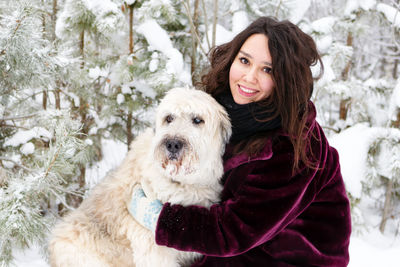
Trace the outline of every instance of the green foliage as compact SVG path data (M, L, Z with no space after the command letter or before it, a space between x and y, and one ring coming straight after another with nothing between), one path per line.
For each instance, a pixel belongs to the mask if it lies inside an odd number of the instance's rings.
M3 181L0 188L0 261L0 265L7 265L11 258L11 247L18 247L22 248L36 243L43 244L47 233L57 215L55 208L49 206L51 199L58 199L66 206L65 196L67 193L82 194L82 192L75 192L70 189L71 180L77 172L77 163L83 163L88 162L89 156L86 149L87 145L79 138L80 130L80 125L69 118L69 115L56 112L53 114L41 114L46 121L51 137L48 141L43 137L36 140L38 144L45 142L48 146L37 147L35 153L29 154L21 158L20 165L4 171ZM15 153L11 147L7 147L9 155ZM8 159L2 157L3 163Z

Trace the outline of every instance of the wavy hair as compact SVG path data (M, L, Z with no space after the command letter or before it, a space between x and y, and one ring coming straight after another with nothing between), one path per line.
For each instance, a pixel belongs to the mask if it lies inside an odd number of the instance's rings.
M272 60L272 70L271 74L275 85L273 93L266 99L259 102L267 107L271 102L275 109L274 117L280 115L282 128L288 135L294 149L293 170L299 169L300 161L310 167L314 167L306 153L310 151L308 138L304 138L307 132L308 102L312 95L314 79L310 68L319 62L321 67L319 78L323 72L323 65L314 40L295 25L287 20L279 21L272 17L260 17L252 23L229 42L215 47L210 51L209 56L211 65L206 74L202 76L200 84L204 90L215 97L225 91L229 89L229 73L231 65L245 41L253 34L264 34L268 39L268 44ZM252 155L261 150L265 143L265 138L255 136L237 145L241 151Z

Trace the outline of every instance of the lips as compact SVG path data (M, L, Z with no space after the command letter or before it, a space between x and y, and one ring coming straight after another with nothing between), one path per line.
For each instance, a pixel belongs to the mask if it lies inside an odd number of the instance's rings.
M247 97L251 97L258 93L258 90L252 89L238 84L238 88L239 94L241 94L243 96Z

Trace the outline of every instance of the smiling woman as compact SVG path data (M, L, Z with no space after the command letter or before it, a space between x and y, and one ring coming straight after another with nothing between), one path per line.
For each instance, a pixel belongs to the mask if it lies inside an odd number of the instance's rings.
M263 34L254 34L247 39L242 46L238 54L230 67L229 78L230 89L234 100L237 104L246 104L267 98L272 93L274 86L274 82L271 75L271 71L272 61L268 46L268 38Z

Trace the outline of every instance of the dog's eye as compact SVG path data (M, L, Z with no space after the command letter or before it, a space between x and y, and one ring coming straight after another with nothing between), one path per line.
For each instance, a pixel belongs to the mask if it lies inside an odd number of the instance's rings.
M169 115L165 117L165 122L169 123L168 124L172 122L174 119L172 115Z
M192 120L193 124L197 124L195 125L199 124L204 123L204 120L202 118L198 117L194 117Z

